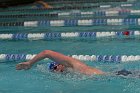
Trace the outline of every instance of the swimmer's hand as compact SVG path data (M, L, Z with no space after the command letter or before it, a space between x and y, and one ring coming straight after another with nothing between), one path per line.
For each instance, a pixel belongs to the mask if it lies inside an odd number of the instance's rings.
M27 70L31 68L31 64L28 62L22 62L24 63L20 63L16 65L16 70L23 70L21 69Z

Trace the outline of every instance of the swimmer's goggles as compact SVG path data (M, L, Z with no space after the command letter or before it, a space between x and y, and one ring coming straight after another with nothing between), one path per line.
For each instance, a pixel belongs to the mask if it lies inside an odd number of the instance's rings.
M51 62L50 64L49 62L48 69L52 71L56 70L58 65L60 65L56 62Z

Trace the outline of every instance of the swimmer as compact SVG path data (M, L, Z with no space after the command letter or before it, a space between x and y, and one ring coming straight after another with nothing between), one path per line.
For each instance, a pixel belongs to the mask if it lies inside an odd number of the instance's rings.
M72 68L74 72L75 71L78 72L82 74L88 75L92 75L97 74L97 75L104 74L104 72L98 69L87 66L87 65L80 61L71 57L63 55L63 54L53 51L49 50L45 50L35 56L34 58L26 62L21 63L17 64L16 69L18 70L22 70L22 69L26 70L31 68L33 64L34 64L39 61L45 58L48 58L52 60L53 61L55 62L50 63L49 67L49 71L50 70L54 72L62 72L66 70L66 68Z
M34 4L38 3L36 4L40 4L44 7L42 8L53 8L53 7L43 0L20 0L22 1L18 0L12 0L4 1L4 0L0 2L0 8L7 8L13 6L17 6L22 5L36 3Z
M36 3L43 5L44 8L54 8L46 2L45 2L42 0L36 0Z

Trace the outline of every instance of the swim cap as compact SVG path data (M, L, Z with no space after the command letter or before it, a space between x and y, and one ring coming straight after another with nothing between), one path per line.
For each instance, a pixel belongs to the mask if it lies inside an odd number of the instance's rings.
M54 70L54 67L59 64L56 62L51 62L50 64L49 62L48 69L50 70Z

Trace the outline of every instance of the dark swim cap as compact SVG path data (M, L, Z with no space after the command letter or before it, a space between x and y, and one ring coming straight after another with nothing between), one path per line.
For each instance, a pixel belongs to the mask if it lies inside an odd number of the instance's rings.
M53 68L59 64L56 62L51 62L50 64L49 62L48 69L51 70L55 70L55 68Z

